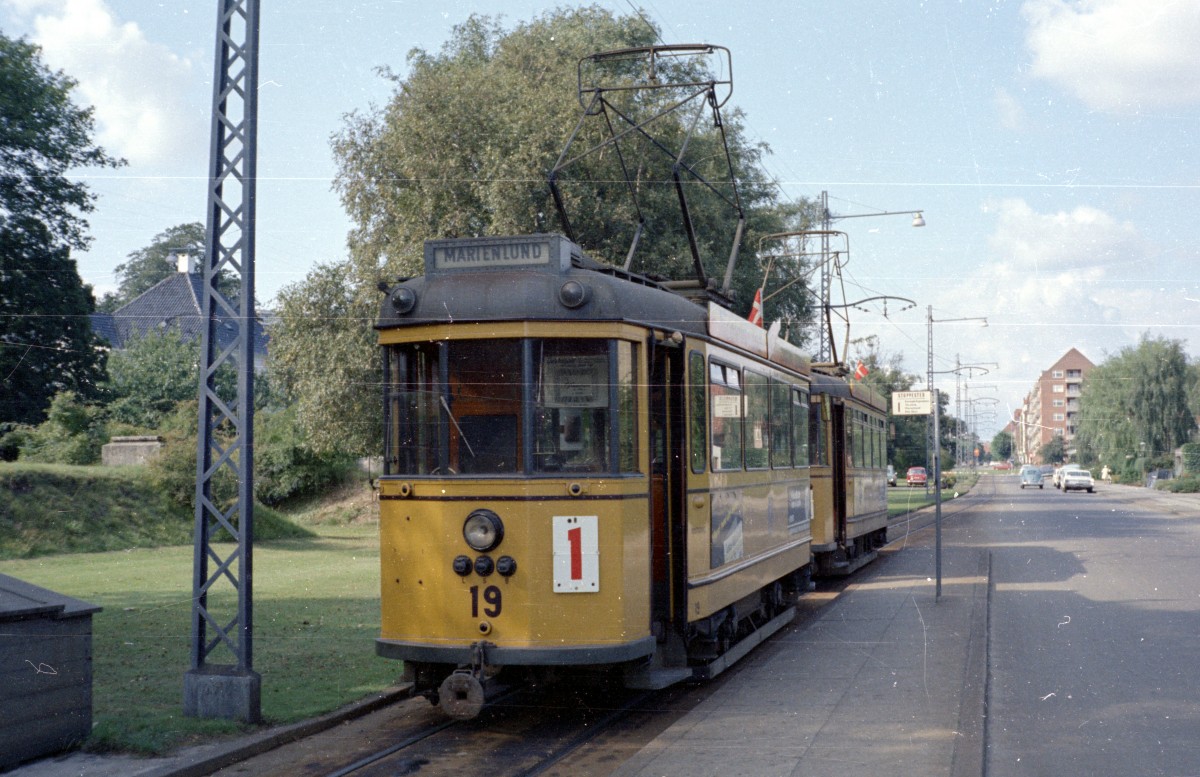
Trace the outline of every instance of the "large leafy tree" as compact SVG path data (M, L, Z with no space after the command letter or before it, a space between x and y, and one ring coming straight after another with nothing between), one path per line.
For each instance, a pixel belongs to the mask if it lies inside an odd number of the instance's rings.
M71 99L75 81L44 67L37 46L0 35L0 421L41 422L55 393L71 390L84 400L96 396L104 367L87 319L96 306L90 288L83 284L69 250L87 246L85 214L94 208L94 196L84 184L68 177L72 168L120 165L92 141L93 111L76 106Z
M372 325L375 307L362 301L351 283L348 263L318 264L301 283L286 286L279 294L280 318L273 330L269 354L271 375L286 395L305 434L307 445L317 453L349 453L365 455L378 451L381 437L379 376L380 370Z
M1167 457L1177 447L1189 441L1196 428L1196 419L1189 407L1188 398L1193 372L1189 367L1181 341L1143 336L1137 347L1126 347L1090 372L1085 380L1080 400L1081 412L1076 440L1082 461L1107 464L1119 470L1126 469L1126 463L1148 457Z
M332 143L338 170L335 185L352 220L348 260L341 268L342 294L327 296L328 273L319 270L283 297L282 325L273 335L273 352L290 354L287 385L309 405L299 419L312 435L345 433L347 439L375 416L346 415L347 409L380 405L374 388L355 374L360 365L377 365L368 327L381 278L421 274L422 243L428 239L562 230L545 180L583 112L577 98L577 63L592 53L653 44L658 33L637 16L620 16L593 6L552 11L507 30L495 19L475 16L458 26L439 53L413 49L405 77L383 69L396 88L387 105L350 116ZM622 264L638 222L617 157L610 151L587 155L562 175L562 190L576 238L594 258ZM669 165L648 143L624 158L634 177L647 227L632 269L676 278L690 271L691 261ZM760 168L765 146L747 141L738 112L725 110L724 124L747 224L744 246L755 246L758 236L799 227L804 208L779 202L777 189ZM694 182L688 184L693 219L708 273L720 279L733 242L736 221L729 206ZM709 120L692 140L690 157L729 197L728 172L721 179L716 164L725 165L725 152ZM754 250L743 250L735 284L744 313L763 272ZM304 370L304 350L315 351L314 340L288 345L288 336L326 337L346 360L332 366L328 360ZM799 287L768 310L768 318L806 319L809 296ZM673 115L656 122L653 130L666 146L679 147L693 116ZM601 121L587 122L572 148L588 150L605 134ZM652 113L666 97L646 97L628 108ZM322 321L320 334L293 320L303 314ZM332 310L314 309L307 298L334 303ZM318 408L321 397L340 405Z
M114 272L120 285L115 293L105 295L98 307L111 313L177 271L172 254L187 253L198 259L202 258L205 250L205 226L198 222L172 226L155 236L149 245L130 253L125 262L116 266Z

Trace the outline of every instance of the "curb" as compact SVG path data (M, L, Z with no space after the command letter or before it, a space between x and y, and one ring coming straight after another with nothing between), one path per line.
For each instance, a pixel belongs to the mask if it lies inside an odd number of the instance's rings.
M183 752L168 758L187 762L161 766L147 772L139 773L139 777L203 777L223 768L366 715L411 697L413 684L404 683L320 717L268 730L233 742L201 746L190 752ZM215 751L204 754L197 751L210 749Z

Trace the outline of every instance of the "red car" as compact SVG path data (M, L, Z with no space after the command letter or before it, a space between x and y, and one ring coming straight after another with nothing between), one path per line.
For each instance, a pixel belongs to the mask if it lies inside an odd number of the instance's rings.
M927 482L927 473L924 467L915 466L908 469L906 475L906 482L909 487L918 486L925 486Z

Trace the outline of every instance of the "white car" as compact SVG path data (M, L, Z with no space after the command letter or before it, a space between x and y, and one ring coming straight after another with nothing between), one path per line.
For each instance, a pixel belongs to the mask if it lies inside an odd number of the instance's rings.
M1093 477L1089 471L1078 468L1063 468L1060 473L1059 477L1061 484L1061 488L1064 493L1071 490L1085 490L1090 493L1094 492L1095 483Z

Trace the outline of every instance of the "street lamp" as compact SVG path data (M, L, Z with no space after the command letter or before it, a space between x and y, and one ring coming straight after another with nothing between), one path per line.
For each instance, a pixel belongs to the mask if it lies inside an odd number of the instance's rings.
M987 324L987 317L971 317L934 320L933 309L930 304L927 308L927 330L928 334L927 351L927 387L932 399L931 439L932 467L935 485L936 586L935 593L935 600L940 599L942 575L941 570L941 483L940 460L940 404L938 394L933 382L933 323L980 321L985 328Z
M822 191L820 202L823 227L822 244L822 257L829 257L829 234L832 230L832 223L843 219L901 215L912 216L912 227L925 227L922 209L894 211L880 211L872 213L852 214L832 214L829 209L827 191ZM823 260L821 267L820 290L822 302L827 304L829 290L831 283L830 267L828 261ZM823 327L819 332L817 361L832 361L830 350L832 346L832 337L827 341Z
M759 289L760 317L768 301L805 279L819 268L824 277L831 277L830 265L839 274L849 259L848 235L844 232L803 230L765 235L759 240L758 255L769 257ZM828 357L816 360L833 366L839 363L838 355L833 346L833 334L832 311L854 308L866 312L871 312L862 306L870 302L883 302L883 315L888 316L887 302L905 303L900 312L916 307L917 303L911 299L890 295L877 295L835 305L829 302L829 285L824 285L819 298L822 320L819 327L823 341L828 334ZM816 255L807 249L807 240L820 236L823 246L817 266L804 272L796 272L792 278L783 281L778 287L767 293L767 285L771 278L772 271L784 266L783 259L797 260L803 268L805 261ZM843 357L849 344L849 318L842 314L846 329ZM841 241L837 251L829 251L829 242L834 236ZM769 243L778 243L780 247L769 252L764 247ZM805 286L804 291L817 296L811 289Z

